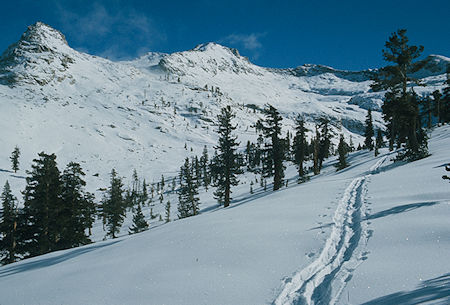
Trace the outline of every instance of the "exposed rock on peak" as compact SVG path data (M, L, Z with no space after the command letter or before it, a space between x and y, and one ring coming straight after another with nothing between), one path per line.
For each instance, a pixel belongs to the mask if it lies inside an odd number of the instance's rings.
M45 46L50 48L55 47L60 44L68 45L64 35L59 31L53 28L48 25L41 22L36 22L35 24L28 26L27 30L22 36L19 42L34 44L41 46Z
M20 40L8 47L0 57L0 84L4 84L10 86L15 86L18 82L43 85L55 79L61 80L67 77L61 73L66 71L70 64L74 62L73 56L76 52L68 46L65 36L60 32L41 22L37 22L27 28L21 37Z

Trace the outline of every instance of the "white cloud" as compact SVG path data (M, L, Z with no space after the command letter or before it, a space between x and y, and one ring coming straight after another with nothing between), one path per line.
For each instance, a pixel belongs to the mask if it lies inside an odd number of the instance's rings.
M106 7L98 3L93 3L89 8L88 12L84 14L74 12L67 9L61 4L58 5L58 12L63 29L60 29L73 39L78 46L78 49L95 49L96 54L102 56L107 56L111 59L126 59L140 55L146 51L151 51L151 47L167 38L156 27L152 21L151 18L133 9L127 8L123 8L114 10L110 7Z
M250 57L255 60L259 58L260 52L263 48L263 46L259 39L265 35L265 33L236 34L235 33L229 35L223 39L219 40L219 43L230 44L230 45L239 49L241 48L250 52Z
M253 33L249 34L232 34L223 39L224 42L228 42L234 44L238 44L242 45L245 49L250 50L256 50L262 48L262 44L259 40L260 37L264 36L264 34L258 33Z

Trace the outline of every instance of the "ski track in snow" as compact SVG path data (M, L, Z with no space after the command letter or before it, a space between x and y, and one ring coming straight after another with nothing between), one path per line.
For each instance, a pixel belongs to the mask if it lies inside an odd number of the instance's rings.
M303 305L336 304L346 284L352 278L352 273L368 256L364 249L371 234L367 223L361 221L366 214L365 197L367 190L367 183L372 174L376 174L382 165L387 160L388 155L380 158L370 169L370 174L355 178L346 189L333 217L333 224L331 232L319 257L304 269L296 273L291 279L287 280L282 291L273 304L278 305Z

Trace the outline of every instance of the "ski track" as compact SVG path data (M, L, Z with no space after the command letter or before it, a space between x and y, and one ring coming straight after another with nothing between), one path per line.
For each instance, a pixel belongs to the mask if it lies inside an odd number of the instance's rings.
M372 174L376 174L388 157L388 155L382 157L369 169L370 174L355 178L346 189L343 196L338 205L333 218L333 224L331 232L319 257L304 269L296 273L290 280L286 280L282 291L273 304L278 305L303 305L336 304L347 282L351 279L353 271L368 257L364 249L371 234L367 223L361 221L366 213L365 198L367 191L367 184Z

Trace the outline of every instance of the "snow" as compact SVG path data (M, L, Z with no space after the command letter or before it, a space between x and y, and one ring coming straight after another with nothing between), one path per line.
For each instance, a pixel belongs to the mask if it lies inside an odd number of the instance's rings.
M172 202L171 219L176 220L176 194L167 187L164 192L164 203L159 203L156 193L151 205L143 208L151 230L128 237L132 214L128 212L119 239L102 241L105 235L100 221L93 225L93 244L29 259L0 268L0 304L297 304L300 296L306 304L357 304L367 302L375 304L399 304L420 298L447 301L450 291L439 288L448 284L450 241L449 237L450 191L448 182L441 179L450 149L450 126L435 129L430 142L431 157L408 164L392 163L392 154L385 150L375 159L372 152L356 152L349 157L350 167L335 173L335 157L326 161L323 172L304 184L296 185L296 169L290 164L287 169L289 187L278 192L264 191L256 182L253 195L249 194L250 181L260 178L250 173L242 176L240 185L233 190L233 203L227 210L217 206L211 191L201 190L201 215L167 223L149 217L150 207L156 215L163 215L166 201ZM60 170L70 161L80 162L86 173L88 190L94 192L98 201L109 182L109 174L113 166L128 184L134 168L149 183L156 183L163 173L168 185L186 156L200 155L205 144L211 157L217 138L213 122L221 107L231 105L236 113L237 131L242 150L248 140L256 141L256 133L252 126L262 114L252 108L262 109L265 103L272 103L283 115L283 131L292 130L296 114L303 114L311 131L316 119L322 116L330 117L333 131L352 138L356 145L362 140L361 133L367 107L380 105L383 94L369 91L368 71L358 72L340 71L327 67L310 65L296 70L276 70L256 66L233 50L213 43L201 45L189 51L171 54L151 53L133 61L114 62L75 51L68 46L62 34L43 24L37 24L32 36L10 47L4 54L17 54L6 68L0 64L0 186L8 179L16 196L21 199L31 161L41 151L57 153ZM446 76L424 73L424 80L429 86L415 89L421 95L441 88ZM11 173L9 156L16 144L21 148L20 171ZM383 128L381 113L373 111L375 126ZM4 76L17 75L14 83L4 83ZM449 58L435 56L438 67Z
M335 172L335 159L327 160L323 173L300 185L292 183L288 188L278 192L264 192L257 187L254 195L249 196L247 186L241 184L234 192L235 199L230 208L203 211L201 215L160 225L140 234L97 243L80 248L56 252L5 266L0 268L0 295L3 304L220 304L296 304L299 292L308 304L321 304L321 300L327 300L327 304L357 304L370 301L393 293L406 303L409 295L448 300L448 294L432 295L432 288L426 289L420 286L423 281L444 276L436 286L445 282L450 265L446 255L450 250L448 219L450 215L450 190L447 182L441 179L450 143L450 126L437 128L430 141L431 157L408 164L393 164L388 151L376 158L370 152L357 152L349 158L351 166L340 172ZM384 304L392 304L393 297L388 297ZM318 290L327 293L321 295L313 294ZM290 167L288 177L293 173Z

